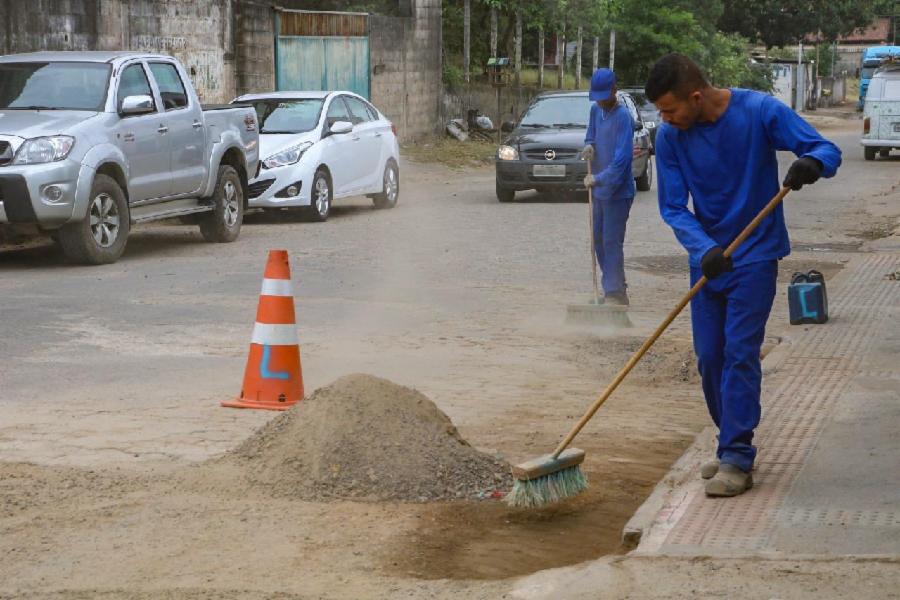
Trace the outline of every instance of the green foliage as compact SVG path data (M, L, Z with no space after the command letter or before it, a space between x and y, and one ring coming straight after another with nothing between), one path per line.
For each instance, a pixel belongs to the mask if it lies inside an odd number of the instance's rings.
M705 68L707 76L712 84L721 87L739 87L770 92L773 86L773 77L770 69L765 65L751 62L746 49L748 44L745 39L736 34L724 34L716 31L709 39L709 43L705 48L698 60Z
M499 55L512 57L514 53L512 34L516 10L522 11L525 34L523 56L536 58L538 28L544 28L548 52L551 47L553 34L565 32L569 41L574 40L576 27L582 26L585 39L582 68L589 68L592 37L600 37L600 64L608 64L608 38L611 28L617 32L615 69L621 85L643 85L653 63L666 52L680 52L692 57L701 65L714 85L771 90L772 79L769 67L750 60L749 47L759 39L769 48L796 44L798 39L821 32L820 39L826 42L870 24L876 15L891 13L893 0L471 0L471 62L473 74L479 74L489 55L491 6L498 10ZM463 0L443 0L445 64L451 62L457 67L445 66L444 78L449 82L460 81L463 38ZM819 73L830 73L831 49L824 42L820 48ZM548 82L555 81L555 75L547 74ZM574 72L569 65L566 73Z
M892 13L889 0L724 0L724 11L717 24L722 31L737 33L754 41L759 40L769 48L795 44L805 36L821 33L824 40L833 41L839 37L870 25L878 14Z
M661 0L623 0L620 14L616 16L615 24L617 39L615 68L618 80L626 84L643 86L654 62L662 55L671 52L680 52L696 58L703 53L703 41L708 35L694 14L685 9L674 7Z
M462 84L464 80L464 69L453 64L449 60L444 60L442 67L442 74L443 82L450 87L454 88Z

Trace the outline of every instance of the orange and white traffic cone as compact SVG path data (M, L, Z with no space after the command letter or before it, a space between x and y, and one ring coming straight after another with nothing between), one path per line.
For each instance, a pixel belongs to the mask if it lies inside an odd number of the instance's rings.
M286 250L270 250L267 261L253 334L240 397L236 400L221 402L224 407L286 410L303 398L304 393L300 352L296 329L295 310L290 278L288 255Z

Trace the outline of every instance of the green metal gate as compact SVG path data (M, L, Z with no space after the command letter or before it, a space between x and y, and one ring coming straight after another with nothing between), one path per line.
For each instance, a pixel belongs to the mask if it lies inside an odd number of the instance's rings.
M311 91L316 90L345 90L354 92L366 98L370 97L368 19L366 13L345 13L294 11L279 9L276 13L275 73L277 90Z

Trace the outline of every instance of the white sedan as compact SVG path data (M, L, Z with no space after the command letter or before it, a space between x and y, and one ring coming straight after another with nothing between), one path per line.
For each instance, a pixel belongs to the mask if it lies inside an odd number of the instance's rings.
M377 208L393 208L399 199L399 149L395 127L384 115L363 98L350 92L283 92L249 94L237 98L232 102L253 105L259 121L261 168L256 177L249 182L249 206L260 208L302 207L313 220L324 221L328 218L333 200L356 195L369 195Z

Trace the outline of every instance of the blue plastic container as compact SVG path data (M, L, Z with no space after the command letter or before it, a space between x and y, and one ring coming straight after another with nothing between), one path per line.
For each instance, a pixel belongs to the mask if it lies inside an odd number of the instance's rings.
M806 273L795 272L788 288L789 316L791 325L806 324L821 324L828 321L828 303L824 277L820 271L812 270Z

